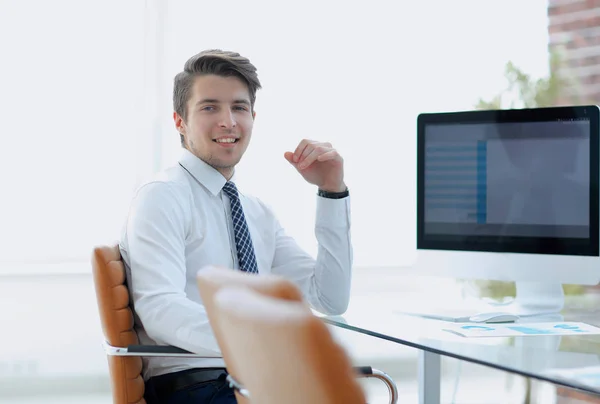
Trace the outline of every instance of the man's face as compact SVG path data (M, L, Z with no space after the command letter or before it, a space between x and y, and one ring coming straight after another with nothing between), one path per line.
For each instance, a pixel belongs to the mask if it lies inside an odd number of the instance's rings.
M234 167L240 160L247 148L251 137L254 120L254 115L250 103L250 97L247 85L237 77L223 77L215 75L204 75L196 78L192 90L192 94L187 104L187 119L185 123L178 114L174 113L175 124L180 133L184 135L186 148L202 160L216 169L228 179L232 176Z

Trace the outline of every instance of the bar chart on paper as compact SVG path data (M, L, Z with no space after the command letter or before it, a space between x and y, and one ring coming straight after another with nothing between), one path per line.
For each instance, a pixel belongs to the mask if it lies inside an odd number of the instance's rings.
M427 221L440 222L486 223L487 217L487 141L472 141L460 144L439 142L432 143L426 146L425 171L425 204Z
M458 324L450 324L444 327L444 330L464 337L498 337L521 336L560 335L600 334L600 328L585 323L577 322L560 322L558 323L546 322L544 323L489 324L464 323Z

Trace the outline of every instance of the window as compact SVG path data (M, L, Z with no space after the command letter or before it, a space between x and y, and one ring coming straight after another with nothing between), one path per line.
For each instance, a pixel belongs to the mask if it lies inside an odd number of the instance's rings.
M144 160L148 154L144 112L144 82L147 73L144 69L144 2L140 0L124 2L112 1L99 2L60 1L56 2L11 2L3 4L0 14L0 36L2 40L2 73L0 77L0 103L2 110L0 125L0 165L3 202L0 212L0 234L4 244L0 254L0 273L21 273L25 270L46 271L67 271L69 263L88 262L92 247L96 244L110 242L118 238L132 193L141 175L152 169Z

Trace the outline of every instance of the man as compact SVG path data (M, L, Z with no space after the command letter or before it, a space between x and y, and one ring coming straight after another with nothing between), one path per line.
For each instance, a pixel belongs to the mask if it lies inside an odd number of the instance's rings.
M196 286L196 271L207 265L223 266L259 274L276 273L295 282L314 309L327 314L341 314L347 309L351 279L352 249L350 239L350 215L348 191L343 178L343 159L329 143L302 140L293 152L285 152L284 157L308 182L317 186L316 236L319 244L317 260L304 251L286 234L269 208L259 200L237 190L234 177L235 167L248 147L256 114L254 110L256 92L261 86L254 66L245 58L236 53L209 49L189 59L174 81L174 123L180 135L183 152L178 164L165 170L154 180L142 186L135 194L120 246L127 272L135 313L135 324L141 343L152 345L172 345L206 356L200 359L144 357L147 403L236 403L233 391L226 385L224 365Z

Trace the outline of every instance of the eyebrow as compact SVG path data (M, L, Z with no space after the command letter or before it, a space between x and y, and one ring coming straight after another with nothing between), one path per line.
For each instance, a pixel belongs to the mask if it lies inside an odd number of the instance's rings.
M220 103L222 102L216 99L202 99L195 104L198 105L209 103L216 104ZM233 104L244 104L249 106L250 104L249 100L245 99L238 99L233 101Z

